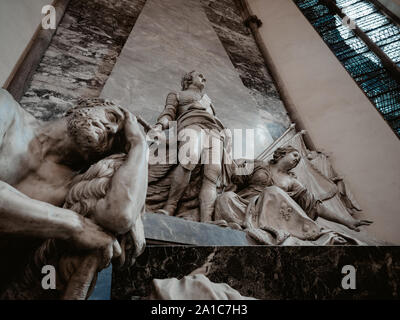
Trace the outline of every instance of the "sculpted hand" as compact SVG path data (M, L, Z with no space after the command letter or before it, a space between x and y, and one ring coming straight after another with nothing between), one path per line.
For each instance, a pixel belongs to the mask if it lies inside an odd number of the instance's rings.
M156 131L161 132L163 129L161 124L157 124L152 126L152 130Z
M100 227L90 220L80 216L80 222L79 226L73 232L71 238L72 241L78 248L90 250L98 250L100 259L100 269L107 267L110 263L111 259L118 257L121 253L121 248L119 244L115 238L106 232Z
M139 235L134 228L127 233L123 236L120 242L121 246L121 254L118 258L118 262L119 268L126 268L132 266L136 260L136 258L142 254L144 250L146 245L144 235L140 231Z
M124 130L126 140L131 143L136 144L137 142L141 142L144 141L144 136L140 128L136 118L132 113L125 109L120 108L124 113L125 117Z

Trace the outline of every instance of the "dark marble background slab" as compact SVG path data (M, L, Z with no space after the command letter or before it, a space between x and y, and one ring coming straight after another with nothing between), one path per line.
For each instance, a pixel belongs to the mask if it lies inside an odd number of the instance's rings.
M138 258L136 263L132 268L122 271L114 270L112 288L112 299L137 299L148 296L151 289L151 280L155 278L161 279L173 277L181 278L204 265L208 268L206 273L211 281L219 283L223 282L228 284L245 296L250 296L261 299L399 299L400 291L400 247L213 247L153 247L146 248L143 255ZM353 265L356 269L356 290L344 290L341 286L341 281L344 276L341 272L343 265Z

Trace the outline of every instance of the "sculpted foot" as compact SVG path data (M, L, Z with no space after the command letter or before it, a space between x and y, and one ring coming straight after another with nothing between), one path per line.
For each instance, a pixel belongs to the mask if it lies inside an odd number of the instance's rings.
M360 232L360 226L367 226L373 223L373 221L365 220L360 220L356 219L346 224L347 227L357 232Z

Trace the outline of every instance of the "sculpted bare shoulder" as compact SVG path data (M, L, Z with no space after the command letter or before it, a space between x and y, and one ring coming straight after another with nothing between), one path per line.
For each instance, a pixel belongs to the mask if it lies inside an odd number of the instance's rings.
M8 183L12 185L18 181L20 177L24 175L30 166L29 153L29 144L33 139L35 135L35 128L39 125L39 121L20 107L20 106L6 90L0 88L0 180Z
M11 101L9 97L10 94L5 90L1 88L0 91L0 146L1 146L5 137L6 132L12 123L16 115L16 111L12 104L8 102L10 102Z

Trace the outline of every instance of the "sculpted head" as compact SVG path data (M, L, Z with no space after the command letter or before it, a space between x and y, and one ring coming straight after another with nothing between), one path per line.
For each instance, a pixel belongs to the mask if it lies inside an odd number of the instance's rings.
M112 102L100 99L79 100L78 105L68 111L66 115L67 119L67 123L68 133L73 140L77 145L80 152L85 159L105 155L111 151L120 131L123 127L125 116L121 109Z
M185 74L182 78L181 83L182 91L184 91L188 89L191 85L196 87L202 90L204 89L206 80L203 74L202 74L194 70L190 72Z
M270 161L270 164L278 164L278 163L283 167L289 170L295 168L298 164L300 162L301 158L299 151L295 148L289 145L284 147L278 148L274 151L273 157Z

